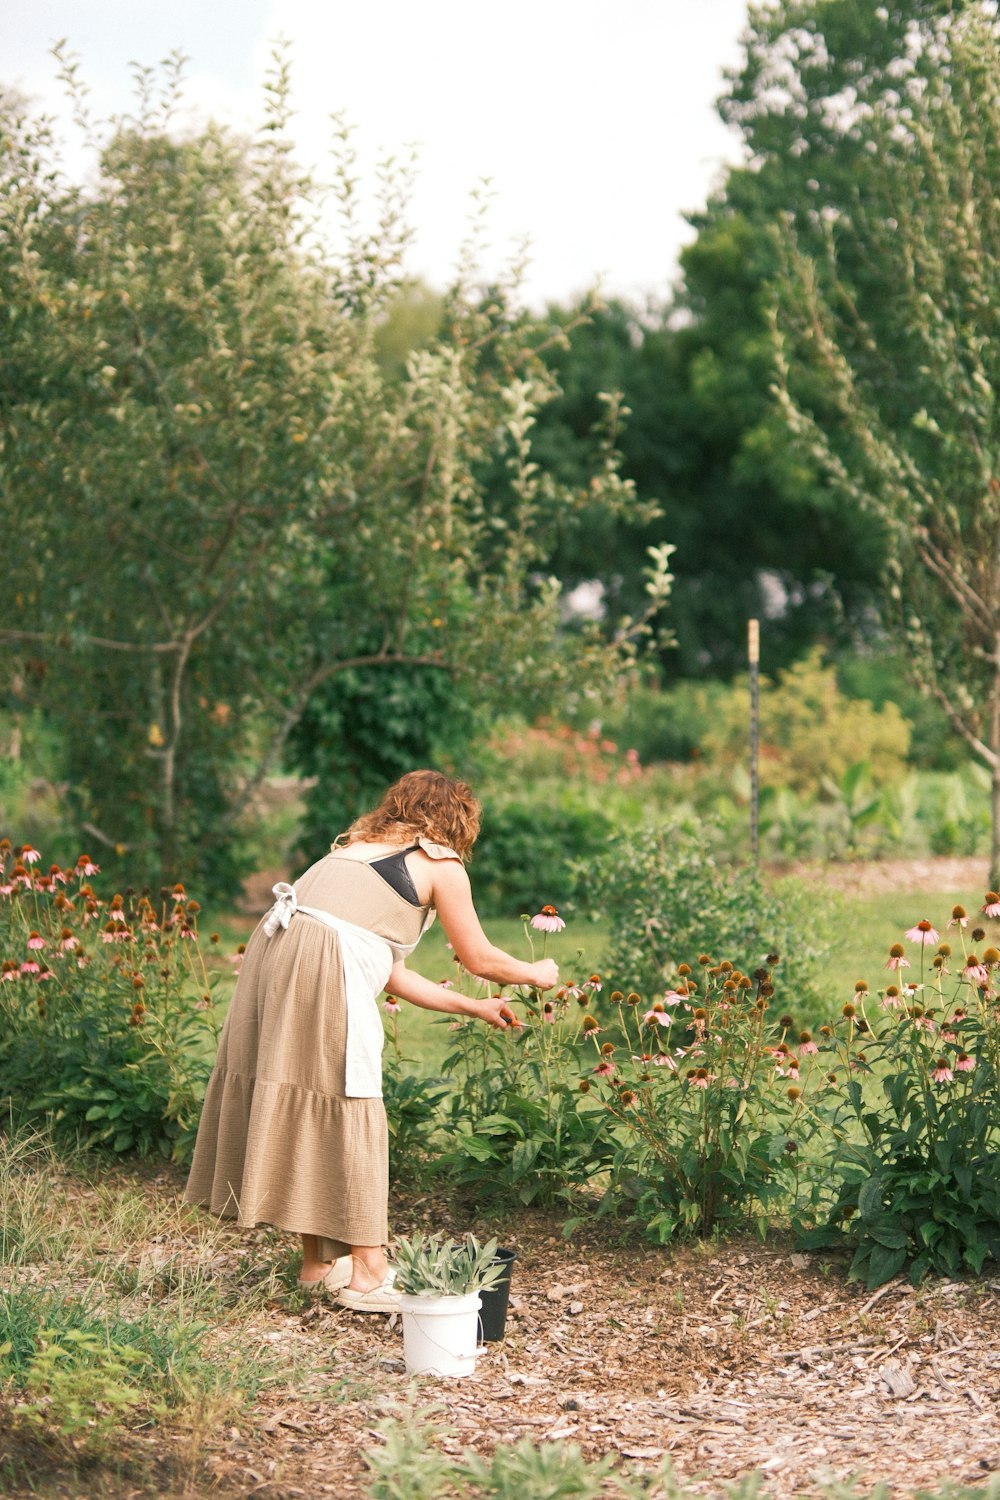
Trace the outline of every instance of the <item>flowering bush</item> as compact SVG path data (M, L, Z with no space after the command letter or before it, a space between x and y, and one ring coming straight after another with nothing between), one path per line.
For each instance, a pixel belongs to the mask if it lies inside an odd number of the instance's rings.
M614 1179L604 1204L609 1207L621 1193L632 1200L650 1238L662 1243L681 1233L711 1234L716 1228L753 1216L763 1231L774 1208L816 1201L820 1188L807 1169L805 1148L822 1125L820 1107L830 1088L815 1041L790 1015L773 1016L775 954L748 976L727 959L717 963L703 953L697 974L681 963L669 988L650 1004L635 993L612 992L610 1017L583 1016L581 1034L595 1048L596 1064L578 1085L585 1094L595 1094L618 1128Z
M447 1147L440 1160L441 1168L461 1190L486 1192L491 1200L550 1206L565 1199L610 1160L606 1117L581 1097L566 1062L580 1034L582 1015L589 997L601 989L600 976L592 975L579 985L567 983L550 996L519 988L513 996L523 1020L519 1026L500 1033L473 1021L452 1022L456 1045L442 1065L454 1084L448 1103ZM542 932L542 955L549 937L566 926L554 907L546 906L525 925L526 939L534 954L535 932ZM458 983L475 987L483 983L462 972Z
M997 1172L1000 1126L1000 949L983 945L988 935L983 927L968 928L969 916L957 905L949 921L958 949L923 918L904 935L918 949L911 962L903 943L893 944L886 965L890 978L875 999L861 980L832 1035L832 1046L845 1080L840 1100L829 1116L840 1188L828 1222L804 1236L807 1246L843 1243L854 1249L850 1273L877 1287L907 1266L914 1284L929 1270L951 1275L979 1270L988 1256L1000 1261L1000 1177ZM1000 896L990 891L981 911L988 917L1000 917Z
M99 869L85 854L69 869L53 865L43 873L37 850L0 839L0 1102L17 1118L49 1116L59 1136L81 1138L114 1150L186 1157L192 1144L219 1028L213 996L215 977L208 975L198 937L198 905L179 884L163 892L156 907L148 893L101 896L90 882Z

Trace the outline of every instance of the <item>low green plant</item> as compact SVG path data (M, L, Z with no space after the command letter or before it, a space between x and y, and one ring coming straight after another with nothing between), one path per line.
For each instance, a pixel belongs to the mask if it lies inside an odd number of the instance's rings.
M202 1097L221 1023L213 995L219 975L208 971L198 937L198 904L180 884L162 892L156 905L148 893L100 894L90 882L98 870L84 854L73 867L36 870L40 855L27 845L15 850L7 839L0 840L0 1104L17 1121L49 1119L56 1134L66 1142L82 1141L114 1151L188 1158L196 1133Z
M95 1453L106 1449L114 1430L140 1409L155 1421L189 1401L193 1393L213 1390L220 1384L216 1370L198 1351L206 1326L153 1310L141 1318L127 1318L104 1310L96 1299L96 1285L84 1297L13 1284L0 1298L0 1400L11 1423L79 1450Z
M1000 1261L1000 1181L996 1166L1000 1140L1000 1008L998 1004L999 949L990 945L977 952L966 939L966 911L955 906L948 926L955 928L961 957L924 918L905 935L920 948L917 978L905 980L910 965L903 942L892 946L887 965L896 981L881 988L876 1005L865 982L860 980L831 1038L843 1082L826 1121L840 1188L826 1222L803 1233L803 1243L811 1248L842 1244L854 1250L849 1274L876 1288L906 1268L915 1285L930 1271L951 1276L980 1271L987 1258ZM991 916L1000 915L1000 895L989 892L983 910ZM981 926L970 933L977 948L987 937Z
M406 1181L412 1185L423 1181L430 1171L436 1154L435 1145L441 1126L441 1102L449 1094L449 1084L442 1079L421 1077L409 1072L404 1061L394 1055L383 1062L382 1079L383 1099L388 1127L390 1179L395 1182Z
M443 1234L426 1234L418 1230L413 1236L400 1238L395 1246L396 1287L401 1293L430 1296L461 1296L495 1287L505 1275L506 1266L497 1261L498 1241L494 1238L483 1244L470 1232L458 1243Z

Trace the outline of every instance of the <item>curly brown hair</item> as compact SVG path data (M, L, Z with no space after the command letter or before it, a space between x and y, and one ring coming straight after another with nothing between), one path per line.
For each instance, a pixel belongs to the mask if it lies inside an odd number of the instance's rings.
M378 806L372 811L355 820L341 838L349 844L359 841L401 843L420 837L446 845L467 860L479 833L482 808L467 783L432 770L416 770L405 774L387 790Z

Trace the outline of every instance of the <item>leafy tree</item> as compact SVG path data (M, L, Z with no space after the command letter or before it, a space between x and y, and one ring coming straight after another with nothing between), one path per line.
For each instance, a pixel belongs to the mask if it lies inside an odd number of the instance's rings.
M96 181L84 189L61 176L50 128L9 95L0 99L0 492L5 541L0 576L13 606L0 637L10 647L2 687L23 704L38 703L60 731L64 775L78 826L122 857L132 879L159 878L196 867L222 881L238 821L309 707L341 675L375 665L458 677L469 704L548 701L602 689L634 652L644 624L634 618L605 633L560 630L559 587L541 571L553 523L596 503L615 511L638 506L610 448L585 491L558 484L532 461L530 429L553 384L536 350L540 335L517 314L513 283L481 290L471 256L443 300L443 331L412 351L404 373L387 367L379 341L404 279L406 164L385 167L374 228L362 217L350 137L342 130L329 192L295 166L287 137L289 82L280 56L267 86L265 129L249 142L211 125L184 137L172 125L182 80L179 61L159 81L142 73L136 117L115 122L100 140ZM487 499L480 476L499 456L506 480L501 505ZM650 581L658 604L670 585L662 552ZM63 71L80 102L73 64Z
M996 562L1000 533L1000 438L995 395L1000 379L997 332L1000 309L1000 217L992 185L1000 168L1000 50L994 22L973 9L937 31L934 68L874 108L866 129L874 148L864 196L827 223L821 260L790 229L775 315L781 403L792 430L842 502L873 515L886 537L885 623L905 649L918 682L942 707L953 729L993 774L992 879L1000 875L1000 577ZM841 267L868 266L867 277L843 275Z
M837 500L810 457L792 444L769 392L775 373L768 324L771 283L782 267L773 225L791 215L803 245L818 245L825 219L863 195L872 166L868 125L878 101L896 96L902 74L927 72L933 51L925 44L939 18L955 9L950 0L880 4L878 0L778 0L750 6L742 62L729 78L719 111L745 142L746 162L730 170L702 213L691 215L697 238L681 253L682 282L661 326L649 336L662 347L659 411L664 469L648 489L667 501L678 554L672 617L680 648L664 666L681 675L730 672L743 665L745 620L751 614L766 619L767 662L777 668L816 640L841 643L869 639L884 543L876 519ZM631 437L644 426L644 413L628 381L621 381L626 400L636 411L622 444L627 473L633 477ZM871 275L866 263L842 264L842 275L851 280Z

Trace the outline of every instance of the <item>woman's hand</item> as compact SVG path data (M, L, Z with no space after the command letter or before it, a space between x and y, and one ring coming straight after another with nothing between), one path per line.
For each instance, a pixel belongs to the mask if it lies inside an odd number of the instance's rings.
M503 996L492 996L476 1002L477 1008L477 1018L485 1021L496 1029L507 1029L509 1025L520 1030L523 1024Z
M554 987L558 983L559 973L558 965L552 959L543 959L534 963L530 966L533 972L533 976L530 982L532 986L540 990L547 990Z

